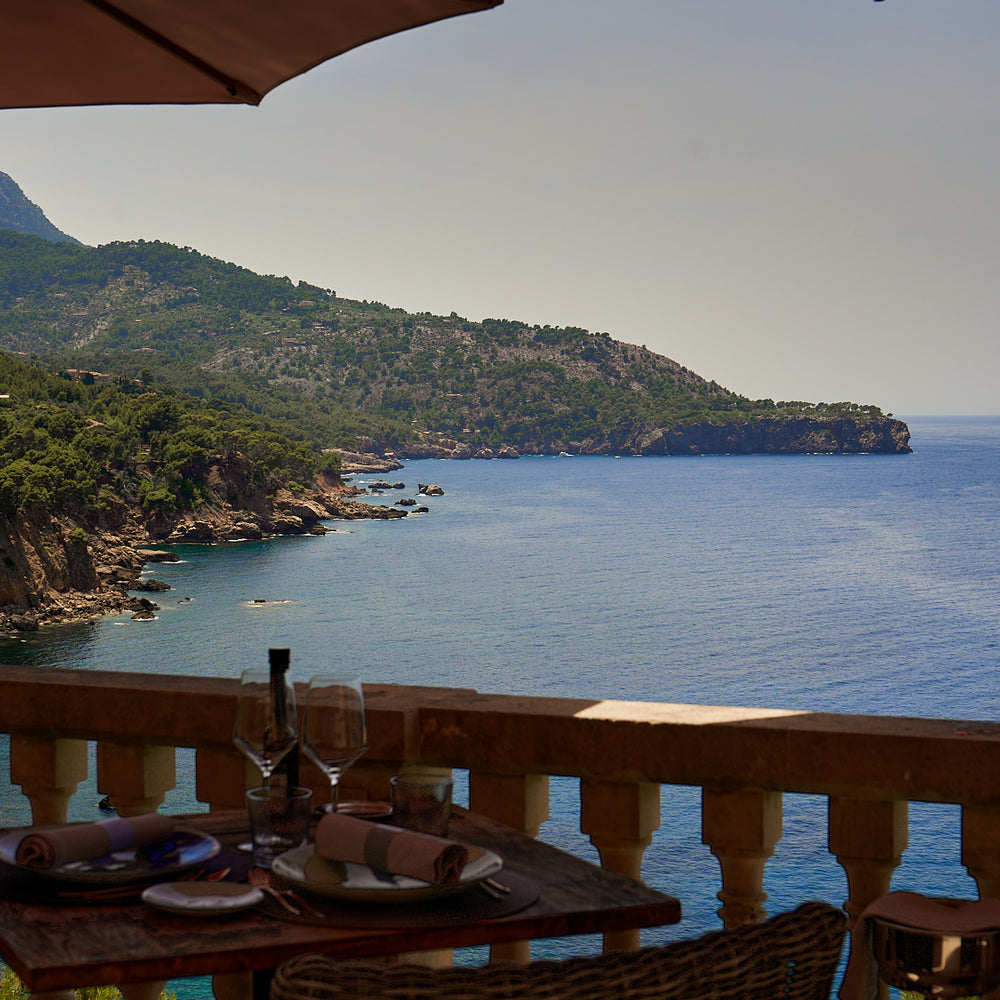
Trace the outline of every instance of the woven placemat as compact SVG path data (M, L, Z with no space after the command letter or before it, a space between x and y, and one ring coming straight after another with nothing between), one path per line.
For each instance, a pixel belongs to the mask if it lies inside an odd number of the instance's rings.
M425 928L448 927L505 916L527 908L538 899L539 894L533 883L512 873L503 872L496 878L508 891L496 899L477 885L442 898L409 903L365 903L332 899L297 890L289 900L301 910L299 917L289 913L269 896L258 908L271 916L288 921L327 926L372 929L388 929L414 927ZM300 903L304 898L321 916L312 914Z

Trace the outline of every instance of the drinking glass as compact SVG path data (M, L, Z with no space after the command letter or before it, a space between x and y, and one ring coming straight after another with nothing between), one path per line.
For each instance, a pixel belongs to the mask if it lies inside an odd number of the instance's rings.
M447 837L452 805L453 780L450 775L435 771L409 770L390 778L393 812L392 822L396 826L440 837Z
M248 669L241 674L236 720L232 740L259 769L265 785L277 766L297 745L297 722L294 689L291 683L283 673L272 685L271 671L264 669Z
M360 678L356 676L318 675L309 679L302 725L302 746L307 756L326 774L331 786L331 811L336 810L339 781L344 771L366 752L368 744L363 691Z

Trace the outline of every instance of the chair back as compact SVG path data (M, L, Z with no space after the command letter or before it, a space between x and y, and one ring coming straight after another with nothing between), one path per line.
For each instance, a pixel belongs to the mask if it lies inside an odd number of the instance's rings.
M522 965L507 964L436 969L413 965L388 965L365 961L337 961L321 955L302 955L277 968L271 987L271 1000L544 1000L828 1000L845 936L846 918L842 910L821 902L810 902L756 924L707 934L697 939L629 952L612 952L595 956L535 961Z

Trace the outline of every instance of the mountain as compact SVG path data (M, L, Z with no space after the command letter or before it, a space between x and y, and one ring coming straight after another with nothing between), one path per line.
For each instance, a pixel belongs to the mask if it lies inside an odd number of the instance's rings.
M266 417L276 429L324 448L407 457L511 457L521 454L640 454L909 452L909 429L873 404L750 400L653 351L576 327L540 326L512 319L468 320L457 315L411 314L381 303L340 298L334 291L254 272L186 249L159 242L114 243L95 248L54 243L0 229L0 349L33 357L50 369L89 379L128 378L153 386L168 385L212 404Z
M66 242L81 245L78 240L62 232L48 220L41 209L25 197L17 183L6 173L0 172L0 229L7 229L36 235L53 242Z

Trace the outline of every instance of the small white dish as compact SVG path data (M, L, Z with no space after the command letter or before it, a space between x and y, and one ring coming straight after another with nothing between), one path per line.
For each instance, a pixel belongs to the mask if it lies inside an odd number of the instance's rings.
M146 888L141 895L142 901L157 908L175 913L198 915L220 915L245 910L261 902L264 894L259 888L231 882L179 881L154 884Z

